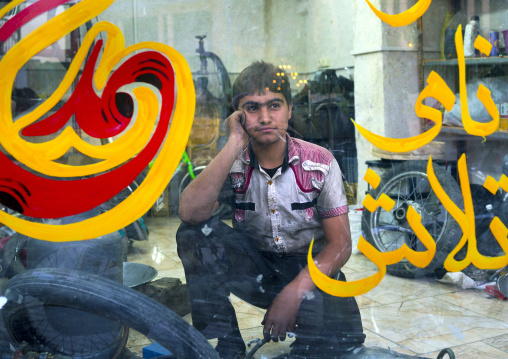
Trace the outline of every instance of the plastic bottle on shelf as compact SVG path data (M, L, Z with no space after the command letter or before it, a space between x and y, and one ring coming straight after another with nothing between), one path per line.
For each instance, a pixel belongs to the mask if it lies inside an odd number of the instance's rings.
M470 22L466 25L464 39L464 57L475 57L475 52L474 43L476 38L479 34L479 16L472 16Z

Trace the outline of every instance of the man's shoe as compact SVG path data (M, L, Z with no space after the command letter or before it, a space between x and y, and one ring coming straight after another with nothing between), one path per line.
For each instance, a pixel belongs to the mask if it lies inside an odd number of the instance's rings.
M218 343L215 349L218 353L221 359L241 359L245 358L246 354L246 346L241 336L227 336L223 338L219 338Z

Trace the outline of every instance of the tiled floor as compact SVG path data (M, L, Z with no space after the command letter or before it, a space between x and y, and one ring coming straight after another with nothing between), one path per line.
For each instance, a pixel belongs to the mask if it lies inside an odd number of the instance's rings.
M436 358L442 348L449 347L453 349L457 358L466 359L508 358L508 302L493 298L483 291L471 289L463 290L456 286L437 282L433 278L407 279L386 275L380 284L370 292L356 298L360 307L365 332L367 336L366 346L388 348L401 353ZM179 278L185 283L184 272L176 251L175 234L180 222L177 217L165 218L154 217L147 221L151 236L147 242L135 242L129 254L129 261L148 264L158 269L159 273L158 278L167 277ZM262 328L260 324L265 312L236 298L231 298L236 309L242 334L246 342L262 336ZM361 254L354 254L343 270L349 280L356 280L367 277L377 271L377 267ZM280 343L270 343L264 346L255 354L254 358L269 358L287 351L291 340ZM147 338L136 333L131 333L128 345L131 350L140 352L143 347L151 343ZM191 323L190 314L184 318Z

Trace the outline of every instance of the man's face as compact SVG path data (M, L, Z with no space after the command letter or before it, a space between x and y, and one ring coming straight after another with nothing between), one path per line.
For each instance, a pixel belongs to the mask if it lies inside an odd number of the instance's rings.
M277 142L283 138L284 142L288 125L288 121L291 115L292 104L288 105L283 95L279 93L274 93L267 90L264 95L248 95L242 98L239 103L239 110L243 110L246 116L245 128L252 141L260 145L267 146Z

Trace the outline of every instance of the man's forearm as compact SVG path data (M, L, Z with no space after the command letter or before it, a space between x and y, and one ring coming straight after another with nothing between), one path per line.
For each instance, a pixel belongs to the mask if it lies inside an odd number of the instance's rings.
M243 149L243 142L236 137L231 136L225 146L221 151L206 167L195 180L192 181L185 189L180 197L178 214L182 221L195 224L199 223L208 219L212 216L217 199L221 189L227 177L231 167L238 154Z
M325 274L332 277L336 275L349 258L351 253L351 248L346 248L338 243L329 243L313 258L320 271ZM308 293L312 292L316 287L311 277L307 265L289 285L288 283L288 290L293 290L300 300L304 300Z
M348 214L344 214L339 216L322 220L323 229L327 243L325 247L314 257L314 261L321 272L333 278L340 269L344 266L351 256L352 250L352 246ZM311 277L307 265L288 286L299 296L301 301L306 293L313 291L316 287Z

